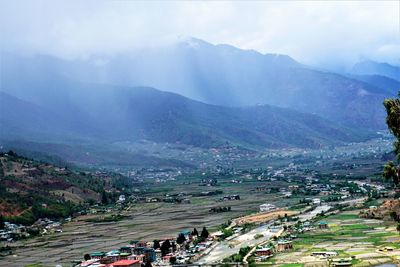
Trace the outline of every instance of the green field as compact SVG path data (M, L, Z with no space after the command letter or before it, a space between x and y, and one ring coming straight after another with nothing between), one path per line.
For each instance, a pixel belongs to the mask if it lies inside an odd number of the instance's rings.
M279 253L272 258L270 263L274 266L300 266L298 265L287 265L287 263L298 264L311 263L325 260L315 257L310 257L312 252L325 251L333 251L338 253L338 257L353 257L353 266L371 266L392 261L393 258L400 258L400 250L395 250L390 252L383 252L382 249L386 247L393 247L400 248L397 244L399 243L400 237L394 226L394 222L388 222L358 218L358 211L352 211L324 217L323 220L328 223L328 229L318 229L316 221L315 223L316 229L300 234L293 241L294 250L286 253Z

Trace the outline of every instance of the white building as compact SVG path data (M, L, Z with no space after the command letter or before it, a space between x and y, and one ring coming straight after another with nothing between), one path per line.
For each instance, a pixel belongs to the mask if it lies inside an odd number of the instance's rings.
M260 208L260 212L265 212L270 211L276 209L275 205L267 203L263 204L259 206Z
M118 201L116 202L122 203L126 201L125 195L120 195Z
M321 204L321 200L319 198L316 198L312 199L312 204L316 205L320 205Z

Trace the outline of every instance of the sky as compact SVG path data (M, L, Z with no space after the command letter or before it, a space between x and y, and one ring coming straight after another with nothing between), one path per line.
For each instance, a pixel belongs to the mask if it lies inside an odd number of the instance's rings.
M0 44L2 50L25 53L35 53L48 54L64 58L84 57L94 54L115 54L150 46L163 46L191 36L216 44L223 43L229 44L245 49L253 49L263 53L275 53L286 54L305 64L324 67L340 67L349 66L362 59L368 59L400 65L400 0L392 1L202 1L106 1L40 0L34 1L0 0Z

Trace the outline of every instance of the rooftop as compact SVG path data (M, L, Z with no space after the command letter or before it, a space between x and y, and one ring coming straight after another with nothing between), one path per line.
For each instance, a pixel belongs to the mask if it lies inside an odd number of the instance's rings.
M106 254L103 252L94 252L89 255L91 256L103 256Z
M139 260L119 260L121 261L117 261L112 264L112 266L129 266L131 265L139 262Z

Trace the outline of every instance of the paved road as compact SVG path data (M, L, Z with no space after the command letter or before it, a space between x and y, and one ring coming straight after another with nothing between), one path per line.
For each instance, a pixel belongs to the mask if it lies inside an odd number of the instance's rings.
M229 241L223 241L219 243L212 249L208 255L202 257L197 263L201 264L212 263L220 261L229 256L233 254L238 253L241 247L254 246L262 242L269 240L273 235L275 233L268 229L270 225L264 225L252 230L249 232L238 236ZM258 234L264 235L262 238L256 239L253 237Z
M318 206L313 210L309 212L302 214L298 216L300 221L305 221L310 220L317 216L319 213L328 211L331 207L332 206L326 205L320 205L322 206Z
M278 228L273 231L270 228L271 224L267 224L254 229L247 233L237 236L231 240L227 241L223 241L217 244L210 248L210 252L206 255L199 259L198 264L208 264L218 262L233 254L238 253L241 247L250 246L254 246L261 243L268 241L275 233L283 228ZM318 215L319 213L328 211L332 207L328 205L322 205L315 208L315 209L304 214L299 215L299 219L302 221L310 220ZM262 238L256 239L253 237L258 234L262 234L264 236Z
M356 204L365 202L367 199L367 197L363 197L365 198L350 199L350 200L341 201L340 204L356 205L354 204Z

